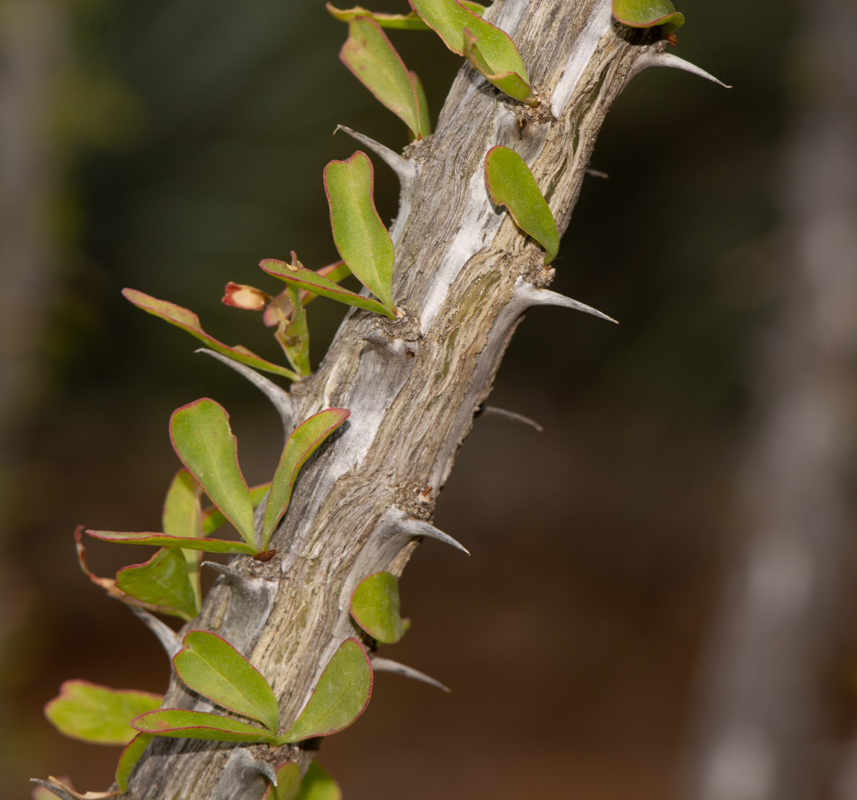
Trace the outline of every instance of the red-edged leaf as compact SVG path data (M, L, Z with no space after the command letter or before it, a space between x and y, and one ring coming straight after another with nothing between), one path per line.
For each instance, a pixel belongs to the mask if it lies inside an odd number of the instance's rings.
M185 331L201 341L214 351L254 368L282 376L292 380L298 379L295 373L285 368L267 361L240 345L232 347L225 345L208 334L202 329L198 316L189 310L170 302L157 299L137 290L125 288L122 293L132 303L143 310Z
M86 530L87 535L100 540L127 544L150 545L165 547L176 547L218 553L240 553L253 555L258 552L258 548L242 542L230 541L206 538L202 539L192 539L169 536L165 534L154 532L121 532Z
M131 721L131 726L140 732L166 737L255 743L272 742L273 738L267 731L220 715L181 709L162 709L140 715Z

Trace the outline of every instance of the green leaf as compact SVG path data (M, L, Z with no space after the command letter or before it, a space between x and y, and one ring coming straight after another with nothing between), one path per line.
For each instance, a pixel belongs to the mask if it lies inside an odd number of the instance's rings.
M276 337L293 367L299 375L304 376L311 374L309 356L309 347L310 339L307 325L305 308L300 298L301 292L298 287L288 284L287 289L292 310L291 320L283 319L278 326Z
M391 319L395 317L394 312L386 308L380 303L373 299L356 294L342 287L313 271L304 268L292 252L292 264L274 259L266 259L260 262L260 267L267 273L297 286L305 291L386 316Z
M122 792L126 792L128 788L128 782L133 771L143 754L150 741L154 738L152 734L142 733L137 733L135 737L131 740L125 748L120 758L115 777L116 781Z
M342 794L337 782L314 760L310 765L303 779L300 793L297 800L342 800Z
M266 800L297 800L301 790L301 786L302 782L300 768L296 763L290 761L286 761L276 767L277 782L277 786L269 786L266 796Z
M201 487L187 470L182 469L176 475L167 493L162 516L162 527L165 534L184 538L199 538L203 537L200 503ZM194 594L197 608L201 603L201 595L199 569L200 569L201 553L196 550L182 549L182 553L186 561L189 578Z
M507 207L517 225L540 243L546 252L544 263L549 264L555 258L559 247L559 238L554 218L529 169L521 157L507 147L495 146L485 156L485 175L490 194L495 204Z
M469 63L493 85L501 91L514 99L533 105L537 105L530 86L519 74L513 71L498 71L484 58L476 38L469 29L465 29L465 56Z
M182 552L178 548L163 547L153 557L143 564L128 566L118 571L116 578L116 586L123 592L148 604L157 606L165 613L177 616L186 621L190 621L199 611L196 598L187 570L187 562Z
M226 518L223 515L216 507L210 506L202 511L202 525L203 535L207 536L214 532L227 522ZM271 483L269 482L250 488L251 500L254 510L268 493Z
M681 27L685 21L684 15L675 11L673 3L668 0L613 0L612 11L614 18L623 24L633 27L646 28L663 25L665 34L669 34Z
M415 88L409 73L401 58L377 22L366 16L355 16L349 23L349 36L339 54L340 60L371 93L386 107L406 123L416 139L420 139L420 111Z
M378 23L383 28L409 30L431 30L414 11L407 15L371 12L359 6L345 10L338 9L328 2L326 8L332 16L344 22L349 22L356 17L369 17ZM461 0L461 4L480 17L485 13L486 6L467 0Z
M350 611L354 619L363 630L379 642L389 644L397 642L404 636L405 630L400 613L400 598L396 579L390 572L379 572L369 576L359 583L352 595Z
M86 533L91 537L105 541L128 544L151 545L164 547L178 547L216 553L240 553L254 555L259 551L256 546L238 542L214 539L188 539L176 537L172 537L162 533L148 532L120 532L87 530Z
M480 60L471 64L489 79L513 74L518 76L519 82L513 85L519 86L521 81L529 89L530 85L525 66L513 41L505 32L487 22L454 0L409 0L413 9L441 38L448 48L459 55L466 56L465 30L470 31L478 45ZM530 91L525 98L515 97L531 105L538 105L537 101Z
M93 743L126 745L136 734L130 725L132 719L145 712L158 708L164 699L161 695L131 690L117 690L80 680L70 680L62 684L59 695L45 706L45 716L63 735Z
M237 442L231 431L228 414L222 406L211 399L203 398L180 408L173 412L170 423L170 432L174 448L180 459L201 485L208 496L238 531L242 538L250 545L255 544L253 509L250 493L237 460Z
M343 642L323 672L305 708L286 734L278 738L278 744L295 742L319 736L326 736L340 731L352 724L364 711L370 699L373 681L372 668L366 652L356 639L350 638Z
M174 656L173 663L178 675L190 689L206 697L225 708L263 723L274 735L278 731L278 705L272 689L255 667L229 643L218 635L203 630L192 630L183 639L184 648Z
M330 408L313 415L298 426L290 435L287 440L271 486L271 491L266 509L261 550L266 550L274 529L285 513L289 504L294 484L301 468L306 461L334 430L340 427L350 415L350 411L340 408Z
M197 315L189 310L170 302L157 299L137 290L125 288L122 292L125 298L141 309L187 332L204 343L211 349L234 360L260 370L283 376L291 380L297 380L297 376L294 372L265 360L240 345L232 347L226 345L213 338L202 329Z
M431 119L428 107L428 101L422 84L416 72L410 71L410 77L413 84L417 99L419 111L419 132L421 137L425 137L431 135L432 131Z
M331 161L324 170L324 183L330 209L330 215L334 241L339 253L351 271L381 302L391 315L395 310L392 295L392 278L395 254L393 245L388 232L376 210L373 197L374 173L372 162L364 152L358 150L346 161Z
M273 737L265 730L219 715L181 709L164 709L143 714L130 721L133 728L143 733L173 738L185 738L254 743L273 743Z

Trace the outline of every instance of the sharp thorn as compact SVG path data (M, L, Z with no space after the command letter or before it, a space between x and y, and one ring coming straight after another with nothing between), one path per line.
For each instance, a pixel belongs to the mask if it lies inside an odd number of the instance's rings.
M135 606L128 606L135 615L146 625L159 641L171 660L181 648L181 643L179 638L171 628L147 611Z
M484 405L477 410L476 416L487 418L494 418L512 422L516 422L533 428L539 432L543 432L543 427L535 421L521 414L496 407Z
M419 168L413 161L406 159L380 143L343 125L338 125L334 133L341 130L371 150L385 162L396 174L399 178L403 188L409 187L415 178Z
M590 176L599 178L604 179L609 179L609 174L590 168L586 168L585 173Z
M245 791L241 791L258 775L261 775L276 787L278 783L276 773L272 766L261 759L257 759L245 748L234 748L231 753L222 771L220 779L212 794L206 795L213 800L235 800L237 796L245 797Z
M382 519L382 523L389 531L400 535L412 537L420 536L435 539L450 545L470 556L469 551L452 537L436 528L427 522L410 518L406 513L393 505L386 513Z
M419 671L395 661L375 656L371 658L372 667L375 671L395 673L405 677L429 684L447 693L451 693L450 689L435 679Z
M538 289L531 284L519 278L515 285L515 301L522 305L524 310L531 307L540 305L565 307L583 312L617 324L616 320L585 304L552 291L544 289Z
M662 67L678 69L708 80L726 88L732 88L701 68L671 53L651 51L638 59L626 79L627 83L634 77L648 68L657 67Z
M292 406L290 394L276 384L253 369L247 366L206 348L200 348L196 352L211 356L239 373L265 394L274 406L282 421L286 435L290 434L292 427Z

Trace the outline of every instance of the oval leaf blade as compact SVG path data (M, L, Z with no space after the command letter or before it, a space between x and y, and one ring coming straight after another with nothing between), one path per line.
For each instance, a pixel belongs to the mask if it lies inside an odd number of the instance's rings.
M277 786L269 785L265 800L297 800L301 791L301 773L299 765L291 761L287 761L277 766L276 770L277 780Z
M303 290L313 294L323 296L353 306L392 318L395 314L376 300L356 294L311 270L306 269L298 263L289 263L274 259L264 259L259 265L264 271L273 276L294 284Z
M350 726L364 711L370 699L373 681L371 664L363 648L355 638L349 638L343 642L323 672L306 706L288 732L277 740L281 743L291 743L314 737L330 735Z
M173 663L177 673L188 687L227 709L260 722L276 735L278 724L278 711L277 702L272 689L255 667L228 642L215 634L200 630L192 630L183 639L184 648L174 656Z
M334 430L340 427L350 415L349 411L339 408L330 408L313 415L296 428L287 439L281 458L272 483L265 515L262 550L266 550L275 527L287 510L290 500L293 487L301 468L306 461Z
M59 696L45 705L45 716L60 732L69 737L95 743L127 745L134 737L136 733L130 724L132 719L143 713L157 709L163 701L163 696L145 692L130 690L117 690L79 680L70 680L61 684Z
M400 640L405 632L400 612L400 599L396 577L388 572L380 572L368 576L357 586L352 595L350 610L353 618L364 631L381 643L391 644Z
M208 496L234 526L245 541L252 546L255 542L252 499L237 460L237 442L231 431L228 414L222 406L211 399L203 398L180 408L173 412L170 423L170 431L174 449L186 467L201 485Z
M342 800L342 794L338 783L314 760L310 765L303 780L298 800Z
M163 547L146 563L130 566L119 570L116 577L116 586L125 593L146 603L160 607L162 611L189 621L198 613L197 599L188 573L187 562L182 552L178 548Z
M143 714L131 720L132 727L138 731L164 737L256 743L273 741L271 735L265 730L225 717L209 713L176 709L164 709Z
M201 512L202 520L202 530L203 536L208 536L227 522L222 513L214 506L210 506ZM254 510L268 493L271 484L270 482L250 488L251 500Z
M675 11L673 3L669 0L613 0L612 11L615 20L632 27L646 28L664 24L664 31L667 35L684 25L685 19L683 14Z
M466 56L465 30L469 30L476 40L484 65L473 64L485 77L515 74L529 90L530 84L527 72L516 46L508 34L484 20L455 0L409 0L413 9L440 37L449 49L461 56ZM530 94L525 102L536 103L535 99Z
M364 152L358 150L346 161L331 161L324 170L324 183L329 205L332 230L338 252L353 274L377 297L388 312L393 313L392 278L395 254L389 234L376 210L373 197L374 173L372 162Z
M238 553L254 555L258 552L258 548L241 542L213 539L186 539L153 532L121 532L86 530L87 535L100 540L119 543L173 547L219 553Z
M504 206L508 209L518 226L540 243L546 252L544 263L549 264L557 254L559 245L559 238L554 218L527 165L518 154L506 147L494 146L485 156L485 175L490 194L495 204Z
M126 792L128 788L128 781L136 765L139 761L150 741L154 738L152 734L138 733L125 748L120 758L115 777L116 781L122 792Z
M263 371L283 376L291 380L297 380L297 375L293 372L263 359L242 346L230 347L213 338L202 329L198 316L189 310L175 304L155 298L137 290L125 288L122 292L123 296L139 308L187 332L204 343L211 349L239 362Z
M203 537L200 502L201 487L187 470L183 469L178 471L167 493L162 515L162 528L166 534L183 538L199 538ZM187 570L197 606L201 604L201 594L199 578L200 551L185 549L181 551L186 561Z
M377 22L367 16L355 16L349 23L349 36L339 54L340 59L354 75L380 102L408 125L414 137L419 139L421 135L419 106L414 86L401 58Z

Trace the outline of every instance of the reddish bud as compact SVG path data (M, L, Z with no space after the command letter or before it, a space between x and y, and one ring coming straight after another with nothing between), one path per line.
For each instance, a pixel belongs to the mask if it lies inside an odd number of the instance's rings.
M251 311L262 311L272 298L264 292L251 286L237 284L233 282L229 282L225 288L225 293L222 301L225 305Z

